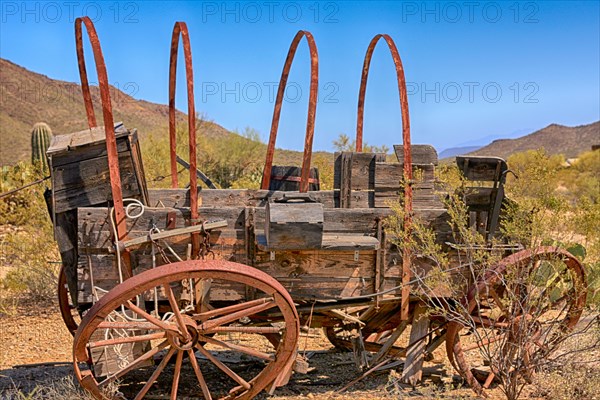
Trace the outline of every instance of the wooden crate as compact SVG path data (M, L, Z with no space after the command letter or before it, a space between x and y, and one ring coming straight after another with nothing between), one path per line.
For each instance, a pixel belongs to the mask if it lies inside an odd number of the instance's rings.
M55 136L47 153L50 163L52 182L52 200L53 212L56 214L82 207L105 205L112 200L104 127L99 127L75 133ZM123 198L136 198L147 204L147 191L138 139L136 130L128 130L121 124L116 124L115 129Z

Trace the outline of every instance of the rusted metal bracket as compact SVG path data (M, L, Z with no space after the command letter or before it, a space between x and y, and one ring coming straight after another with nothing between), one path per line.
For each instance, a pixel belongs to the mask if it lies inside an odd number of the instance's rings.
M363 139L364 102L370 65L374 49L381 38L385 40L391 53L395 66L400 102L400 110L402 118L402 131L404 151L404 178L405 182L412 182L412 162L410 140L410 124L406 83L402 62L397 48L392 38L386 34L378 34L371 40L366 53L363 65L358 101L357 120L356 143L356 152L362 152ZM405 246L403 249L402 287L401 320L407 320L409 316L409 305L410 289L409 284L411 275L410 266L410 260L411 256L409 247ZM412 219L412 186L407 184L404 188L404 227L405 231L410 232Z
M309 180L316 111L318 88L318 54L316 45L313 37L311 33L307 31L299 31L294 38L290 46L279 83L270 134L262 180L261 189L268 190L271 178L271 172L276 139L284 94L291 66L299 43L302 38L306 37L310 52L311 60L311 78L305 141L300 185L299 192L307 192L309 187Z

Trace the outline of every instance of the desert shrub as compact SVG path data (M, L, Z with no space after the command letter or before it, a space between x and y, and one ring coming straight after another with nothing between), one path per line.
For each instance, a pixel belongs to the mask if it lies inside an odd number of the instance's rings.
M529 381L528 371L538 370L551 363L545 356L558 349L567 334L545 342L542 349L528 353L528 342L535 335L538 324L548 324L546 311L553 303L552 296L565 298L561 291L569 288L570 277L557 284L556 276L561 276L561 260L550 257L530 269L522 266L509 266L501 276L492 273L498 262L505 254L486 243L485 238L469 226L467 208L460 193L467 184L454 166L444 166L438 177L447 212L447 221L452 229L453 242L458 245L451 248L440 242L435 232L428 222L414 218L409 233L404 228L405 212L401 202L392 207L394 213L387 221L389 239L400 248L408 248L411 255L411 262L413 289L411 293L426 302L432 314L442 316L463 326L477 344L473 349L499 380L501 389L508 399L516 399ZM501 223L502 241L508 244L534 248L541 245L551 245L565 248L587 263L588 277L592 277L597 266L588 262L589 254L583 244L598 239L594 203L575 202L556 189L562 161L562 157L551 157L540 151L517 155L514 169L520 179L510 179L507 184L507 191L514 201L507 201ZM471 311L461 301L470 282L489 282L490 276L497 277L493 303L485 293L480 292L472 299L475 308ZM491 305L495 303L505 321L511 321L510 329L485 329L478 314L482 310L482 314L498 312ZM579 227L575 228L577 218L581 219ZM577 235L576 230L590 236ZM547 326L560 327L558 322ZM532 320L520 318L525 314ZM528 361L524 370L524 356Z
M42 227L22 226L3 235L0 244L2 251L1 257L3 265L9 267L6 276L0 281L0 285L5 291L5 295L10 293L14 296L25 295L29 298L38 301L47 301L55 298L56 292L58 271L60 266L60 256L53 239L51 227Z
M580 257L586 270L588 281L588 304L598 306L600 299L598 293L600 286L598 270L600 261L600 205L598 201L600 193L600 151L584 153L571 167L565 166L564 157L547 155L543 150L535 150L516 154L508 158L509 166L519 178L510 175L507 181L507 195L516 202L510 205L511 211L502 228L504 235L512 240L532 246L543 244L568 248L579 243L586 248L585 257Z
M58 265L49 263L59 261L60 257L53 239L52 225L43 195L46 186L42 183L19 191L0 200L0 262L7 272L0 282L2 293L0 297L0 312L9 313L23 297L41 301L47 300L55 297L57 281L57 271ZM15 189L38 179L43 176L39 169L24 161L11 167L3 167L0 191L4 192Z
M0 225L34 225L50 226L50 221L49 216L43 195L45 189L48 184L45 182L21 190L0 199ZM13 166L6 166L2 167L0 175L0 193L4 193L24 186L44 177L41 170L26 162L21 162Z
M345 134L341 133L332 143L336 151L343 152L352 152L356 150L356 139L351 139ZM363 141L363 152L378 153L389 153L390 149L386 144L379 146L373 145L369 145L367 142Z
M200 116L197 120L197 167L205 174L220 188L258 188L262 175L262 167L264 163L264 144L260 142L259 134L255 130L248 128L241 134L230 134L208 137L202 134L204 121ZM161 136L148 137L142 144L142 152L144 160L144 167L148 184L152 187L171 187L169 142L168 133ZM188 137L187 128L181 125L176 132L176 152L184 160L189 160ZM179 187L185 187L189 182L189 172L178 164L178 177ZM199 179L198 181L199 186L205 186Z

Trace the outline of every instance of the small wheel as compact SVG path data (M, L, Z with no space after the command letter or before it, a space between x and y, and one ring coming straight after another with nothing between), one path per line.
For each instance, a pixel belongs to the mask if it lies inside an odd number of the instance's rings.
M220 260L199 261L195 260L169 264L143 272L116 286L101 298L85 315L75 336L74 347L74 366L76 375L83 386L98 399L116 398L106 390L118 383L119 398L140 399L147 395L175 399L179 397L243 399L251 399L268 386L289 369L295 357L299 332L299 320L293 301L287 292L275 279L260 271L244 265ZM276 348L264 338L264 334L279 335L280 339ZM245 299L248 287L254 295L249 301ZM85 369L86 361L91 366Z
M58 286L57 290L59 306L62 318L69 332L74 336L78 326L78 321L80 320L77 309L71 305L70 293L68 287L64 266L62 266L59 273L58 280Z
M552 247L543 247L533 250L525 250L503 259L482 278L469 288L464 303L470 314L464 321L452 320L448 325L446 348L449 360L477 394L482 395L495 379L518 378L530 380L537 364L556 349L578 322L586 302L586 285L584 269L578 260L566 251Z

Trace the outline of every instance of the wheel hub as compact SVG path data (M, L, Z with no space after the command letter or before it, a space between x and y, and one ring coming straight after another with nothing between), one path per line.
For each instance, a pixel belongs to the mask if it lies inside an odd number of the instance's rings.
M188 336L187 340L184 333L178 334L167 332L167 338L170 344L174 347L180 350L189 350L195 347L199 340L200 335L199 334L197 324L190 318L184 315L183 318Z

